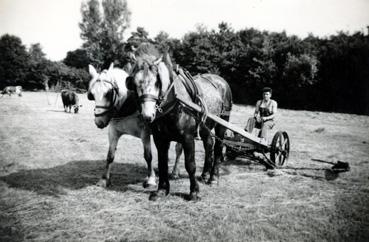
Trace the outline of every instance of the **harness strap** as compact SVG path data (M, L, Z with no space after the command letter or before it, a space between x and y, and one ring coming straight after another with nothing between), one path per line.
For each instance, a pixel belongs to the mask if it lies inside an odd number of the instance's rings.
M177 68L178 74L181 80L190 96L193 102L197 103L198 101L199 90L198 90L197 86L189 72L186 70L181 69L183 68Z
M200 77L206 80L212 85L214 86L214 88L218 89L218 88L212 80L211 78L207 77L203 74L202 74L198 76L200 76Z
M184 74L191 83L192 86L194 90L194 96L198 96L199 95L199 91L197 86L192 76L187 70L183 70L183 72Z
M114 111L114 109L117 99L117 90L112 83L108 82L113 85L113 94L111 100L111 102L109 106L96 105L95 108L105 109L106 110L100 113L94 113L95 118L96 117L99 117L104 115L112 111Z
M97 117L103 116L111 111L111 109L106 109L106 110L100 113L94 113L94 116Z
M156 102L160 99L156 96L151 94L144 94L139 97L140 102L148 101L152 101Z

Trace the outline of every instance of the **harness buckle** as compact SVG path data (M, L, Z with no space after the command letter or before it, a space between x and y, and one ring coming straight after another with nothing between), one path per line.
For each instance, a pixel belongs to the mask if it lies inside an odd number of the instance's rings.
M159 105L157 104L156 103L155 108L159 113L162 113L163 111L160 104Z

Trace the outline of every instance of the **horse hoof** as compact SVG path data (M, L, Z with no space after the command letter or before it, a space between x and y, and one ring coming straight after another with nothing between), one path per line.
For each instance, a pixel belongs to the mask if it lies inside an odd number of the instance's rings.
M156 192L151 192L150 197L149 195L149 200L152 201L156 201L160 198L159 197Z
M209 179L209 175L207 174L202 174L199 178L198 176L198 181L202 183L206 183Z
M157 190L159 191L151 192L151 193L149 197L149 200L152 201L157 201L159 199L165 198L168 194L169 193L164 190Z
M194 202L199 201L202 199L198 196L198 192L191 192L188 197L188 200L191 201L196 201Z
M145 179L143 183L143 187L145 188L156 187L157 183L156 185L156 178L154 177L149 177L145 178Z
M172 173L169 175L169 179L174 180L176 180L180 178L179 173Z
M218 183L218 179L214 178L215 177L211 177L207 180L206 184L209 185L213 185Z
M110 181L109 181L105 179L100 179L97 183L96 185L100 187L106 188L111 185Z
M143 188L147 189L156 188L156 184L151 184L146 181L144 181L142 185L143 185Z

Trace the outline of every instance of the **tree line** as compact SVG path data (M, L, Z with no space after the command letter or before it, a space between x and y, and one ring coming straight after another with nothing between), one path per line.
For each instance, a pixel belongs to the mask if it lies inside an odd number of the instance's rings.
M285 32L271 32L248 28L237 31L233 30L228 23L221 22L216 29L208 30L206 26L198 25L195 30L187 33L180 39L172 38L166 32L161 32L152 39L143 27L139 27L125 40L125 32L130 23L131 13L125 0L90 0L81 4L82 20L79 24L83 44L80 49L69 51L64 59L57 62L46 59L40 44L33 44L27 50L19 37L6 34L0 37L0 88L9 85L21 85L26 89L39 89L50 88L55 90L66 87L73 88L82 91L88 87L89 76L87 72L88 64L92 64L100 70L108 68L111 62L122 69L130 60L129 52L143 42L151 42L172 56L173 62L185 68L194 75L209 72L218 74L227 80L232 89L235 103L255 104L257 99L261 98L261 89L265 86L273 87L273 96L283 108L330 111L363 114L369 114L369 36L360 31L352 34L342 32L326 37L318 37L311 34L303 39Z

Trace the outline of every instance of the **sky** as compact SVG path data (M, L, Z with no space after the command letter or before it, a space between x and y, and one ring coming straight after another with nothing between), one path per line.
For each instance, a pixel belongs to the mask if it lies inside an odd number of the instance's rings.
M197 25L205 25L209 30L216 29L220 22L227 22L235 31L252 27L260 30L275 31L279 32L286 31L288 35L297 35L303 39L310 33L316 36L325 37L343 31L350 33L361 31L367 34L369 22L369 0L127 0L129 9L132 13L131 18L131 27L124 33L127 37L139 26L143 27L149 32L150 37L154 37L161 31L167 32L171 37L182 38L187 32L195 30ZM80 31L78 24L81 20L80 8L82 0L0 0L0 36L7 33L18 36L27 47L35 43L40 43L48 59L57 61L64 59L68 51L75 50L81 46Z

